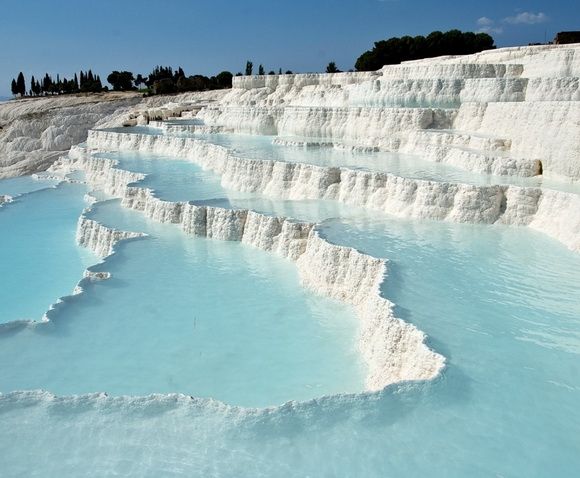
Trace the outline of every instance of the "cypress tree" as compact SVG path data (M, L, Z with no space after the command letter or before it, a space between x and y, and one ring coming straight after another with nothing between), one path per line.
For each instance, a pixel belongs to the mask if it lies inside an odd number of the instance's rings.
M335 61L332 61L327 65L326 69L326 73L337 73L341 71L337 68Z
M265 71L263 65L260 64L259 66L258 75L264 75L265 73Z
M30 87L31 93L31 97L34 94L36 94L36 90L34 74L33 76L32 74L31 79L31 89Z
M174 74L174 81L178 82L177 81L182 77L186 77L185 76L184 70L180 67L178 67L178 69Z
M20 72L16 81L17 86L17 90L20 95L23 96L26 94L26 87L25 80L24 76L22 72Z
M42 89L44 93L48 93L51 91L52 83L52 78L46 72L43 82Z
M74 79L74 89L78 91L79 89L79 83L78 78L76 73L75 72Z
M12 79L11 88L11 90L13 95L17 95L18 93L18 89L17 84L15 79Z

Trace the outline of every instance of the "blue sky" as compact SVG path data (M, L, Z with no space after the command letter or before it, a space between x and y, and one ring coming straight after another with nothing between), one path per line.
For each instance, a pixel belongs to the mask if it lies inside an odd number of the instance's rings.
M265 66L266 70L321 71L332 59L344 70L352 68L357 57L372 46L375 41L393 36L427 34L434 30L458 29L491 32L498 47L550 40L557 31L580 29L580 0L534 1L490 0L485 1L455 0L294 0L288 1L236 0L142 0L138 1L114 0L61 0L53 1L27 0L19 4L12 1L0 0L0 95L8 95L12 78L23 70L28 83L31 74L58 73L70 77L74 71L91 68L105 79L111 70L120 69L146 74L157 64L183 67L187 74L214 74L222 70L242 71L247 59Z

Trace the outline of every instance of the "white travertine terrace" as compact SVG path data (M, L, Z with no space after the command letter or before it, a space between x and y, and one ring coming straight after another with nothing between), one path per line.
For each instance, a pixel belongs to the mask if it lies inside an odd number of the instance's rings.
M154 97L143 99L141 95L130 93L116 93L85 95L69 95L18 100L0 103L0 178L27 175L45 170L60 156L68 151L71 146L85 141L89 129L96 127L106 127L146 123L151 119L165 119L180 115L185 111L197 111L199 102L206 103L222 96L224 92L220 91L184 94L172 97L173 102L168 102L168 97Z
M166 155L190 160L205 168L220 174L222 183L225 187L244 192L258 192L270 197L286 199L328 199L376 210L397 216L460 222L519 225L527 225L561 241L572 250L580 250L580 195L532 187L501 185L480 186L403 178L388 173L275 161L239 158L226 148L192 138L121 133L105 131L90 131L87 144L92 148L119 151L139 151Z
M233 90L213 93L143 101L138 105L92 119L101 127L146 124L164 131L162 136L92 130L86 139L89 149L156 153L189 160L220 175L224 187L284 199L329 199L403 217L461 222L527 226L543 232L580 252L580 195L537 187L521 187L507 184L482 186L412 179L377 171L242 158L226 148L174 133L204 133L239 132L277 135L276 144L288 147L333 147L365 152L381 150L418 154L428 160L447 163L477 172L511 176L533 176L538 174L572 183L580 181L580 45L505 48L469 56L434 58L385 67L376 72L235 77ZM144 179L144 175L117 169L115 161L97 158L78 146L51 167L59 173L82 169L90 186L121 199L124 206L141 211L153 220L177 225L187 234L222 240L239 241L295 261L304 285L317 293L352 304L361 323L360 350L368 366L367 390L378 390L397 381L434 378L444 366L445 358L426 347L424 333L393 315L393 305L380 294L388 269L386 261L325 241L313 225L247 211L160 200L151 190L132 184ZM78 132L67 120L57 120L57 131L25 134L19 119L12 119L0 143L11 159L0 176L45 169L48 158L19 160L22 151L56 151L72 137L78 142L86 134L87 120ZM102 256L109 255L117 241L138 236L108 228L84 216L79 219L77 241ZM158 121L181 115L200 120L200 124L172 125ZM47 147L41 143L45 134Z
M56 159L74 145L85 140L87 131L97 125L102 118L115 112L134 105L139 101L138 97L104 99L91 97L63 96L65 97L30 99L0 104L0 178L29 174L44 170Z
M234 77L234 87L220 102L202 110L198 116L209 126L220 126L242 132L318 137L376 147L386 150L418 153L431 160L450 163L473 171L528 176L542 172L545 176L580 180L580 45L528 47L493 50L467 56L434 58L385 67L376 72L245 77ZM482 138L502 147L489 150ZM440 130L445 130L448 136L441 142Z
M94 220L89 219L83 214L79 219L77 230L77 240L78 244L91 250L98 256L103 258L112 254L114 249L115 244L122 240L140 237L144 237L144 233L139 233L115 230L102 225ZM89 271L85 277L98 277Z
M393 313L393 304L381 296L380 288L386 276L387 268L385 260L374 258L350 248L331 244L320 237L313 224L296 222L282 217L272 217L248 210L234 210L188 203L163 201L155 197L150 189L129 185L141 179L143 175L122 170L115 167L117 161L93 158L76 149L70 157L61 159L51 168L64 171L79 169L85 170L88 184L113 196L122 198L122 205L142 212L155 221L176 224L187 234L222 240L237 241L268 251L295 261L303 284L318 294L337 299L353 306L361 324L359 344L361 353L368 366L366 389L376 391L398 381L430 379L436 376L444 366L445 359L425 346L425 335L415 327L395 317ZM114 245L121 240L139 236L134 233L113 230L83 216L78 220L77 241L103 257L112 252Z

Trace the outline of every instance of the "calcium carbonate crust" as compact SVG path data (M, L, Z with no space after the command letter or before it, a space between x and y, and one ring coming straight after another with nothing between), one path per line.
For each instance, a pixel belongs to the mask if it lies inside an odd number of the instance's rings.
M177 96L169 104L166 98L153 98L117 107L68 98L14 104L0 108L0 156L0 178L43 170L65 150L84 139L87 128L145 124L164 129L169 133L198 133L243 132L324 138L320 141L277 140L296 147L326 146L417 153L429 160L448 163L474 171L495 174L528 176L537 174L580 181L580 45L506 48L471 55L434 58L385 67L376 72L236 77L232 90ZM349 248L332 245L319 236L314 225L260 214L249 210L232 210L157 199L150 190L132 185L145 176L118 169L114 161L94 158L73 147L68 158L59 159L52 169L61 172L79 168L86 171L88 184L122 199L122 204L161 222L176 224L189 234L224 240L237 240L294 260L304 285L317 292L353 305L361 322L360 350L368 365L367 390L379 390L394 382L431 379L441 372L446 360L426 346L424 333L394 316L392 303L381 297L380 286L386 277L387 263ZM188 159L221 175L223 186L287 199L330 199L406 217L480 223L525 225L548 234L574 250L580 251L580 196L546 189L509 186L478 186L406 179L385 173L238 158L227 149L188 138L119 134L96 131L89 133L89 146L100 149L148 151ZM142 234L116 231L83 216L78 221L77 240L103 258L112 253L118 241L138 239ZM75 290L78 294L89 281L108 279L109 273L89 268ZM155 122L176 116L203 119L204 125L171 125ZM41 320L47 324L68 301L75 300L74 294L58 301ZM0 327L6 330L39 323L19 320ZM168 394L160 399L183 401L189 397ZM56 400L34 392L23 398ZM0 205L11 200L6 196L0 196Z
M378 391L391 384L403 381L433 379L444 368L445 358L426 347L424 334L415 327L394 316L392 303L382 297L380 288L387 275L387 265L384 260L371 257L353 249L330 244L319 235L314 224L293 221L283 217L271 217L249 210L233 210L189 203L164 201L156 197L150 189L131 185L144 178L144 175L117 169L117 161L97 158L84 153L81 148L74 148L68 158L62 158L52 166L53 170L67 171L80 169L85 171L87 183L93 188L122 199L122 206L143 212L146 216L158 222L176 224L187 234L222 240L238 241L295 261L303 285L321 295L340 300L354 307L361 324L359 347L363 358L368 366L366 385L367 391ZM127 236L116 236L115 232L82 216L79 221L77 236L79 242L99 254L104 254L110 250L110 244Z
M104 411L126 411L133 413L137 410L145 413L149 410L157 413L161 410L190 409L211 412L222 417L224 426L235 426L246 419L253 423L257 418L261 424L270 420L277 423L285 416L293 416L297 412L305 413L314 409L342 407L348 403L357 404L379 400L383 393L369 393L345 394L318 397L307 401L289 401L281 405L261 408L253 408L230 405L212 398L202 398L178 393L152 394L141 396L112 396L102 392L77 395L58 396L45 390L32 390L0 393L0 408L27 407L39 406L44 408L49 412L54 409L59 411L64 405L69 413L85 413L89 410ZM418 386L410 383L390 387L384 392L393 394ZM318 417L309 413L309 423L314 426ZM366 413L363 406L358 412Z
M257 192L270 197L285 199L327 199L380 211L401 217L471 223L525 225L542 232L560 241L572 250L580 251L580 197L575 194L530 187L507 185L480 186L405 178L386 173L276 161L240 158L224 147L192 138L157 135L131 134L92 130L89 134L87 144L92 149L118 151L137 151L167 155L192 161L204 168L219 173L223 187L245 192ZM124 181L115 176L112 181Z
M31 174L46 169L56 159L67 151L72 145L85 141L88 130L96 126L103 118L117 113L135 105L140 99L134 96L128 97L120 97L114 96L109 99L103 95L94 97L86 96L67 96L52 98L27 99L0 104L0 178Z
M198 116L209 127L220 127L236 132L317 137L334 142L349 141L356 145L419 154L425 159L452 164L475 172L527 176L538 175L580 181L580 44L509 48L486 51L472 55L439 57L387 66L375 72L249 76L233 77L233 88L214 104L201 110ZM444 139L438 132L446 130Z
M0 103L0 178L27 175L45 170L60 156L68 151L71 146L85 141L88 129L96 127L119 127L125 125L145 124L153 120L163 120L179 116L194 115L205 105L212 103L223 96L223 90L205 92L189 93L169 97L162 95L144 99L141 95L134 93L116 93L81 95L67 95L24 99Z

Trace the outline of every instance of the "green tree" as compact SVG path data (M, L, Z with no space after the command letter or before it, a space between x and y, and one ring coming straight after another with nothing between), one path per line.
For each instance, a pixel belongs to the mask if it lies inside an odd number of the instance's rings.
M231 72L227 71L223 71L216 75L216 78L217 88L231 88L232 86L232 78L233 76Z
M12 79L11 86L11 91L13 95L17 95L18 93L18 89L17 84L15 79Z
M127 91L133 89L133 83L134 77L132 72L126 71L114 71L108 75L107 80L113 87L114 91Z
M155 82L167 79L173 80L174 77L172 68L168 67L156 66L149 75L146 79L145 83L148 87L152 87Z
M265 72L264 68L262 64L260 64L259 67L258 71L258 75L264 75L265 73Z
M193 78L189 78L184 76L180 76L182 77L179 77L176 83L177 90L181 92L189 91L193 91L194 89L194 85Z
M360 55L356 62L355 67L358 71L367 71L376 70L385 65L400 63L404 61L428 58L444 55L460 55L476 53L481 51L495 48L494 41L490 35L483 33L463 32L455 29L444 33L437 31L430 33L427 37L419 36L404 36L399 38L395 37L375 42L374 47Z
M172 78L164 78L154 82L152 85L152 88L155 94L169 94L177 92L177 86L175 82L174 82Z
M185 74L182 68L180 67L177 68L179 69L175 71L174 76L174 80L176 81L181 77L185 77Z
M253 68L253 64L251 61L247 61L245 71L245 75L248 76L252 75Z
M92 92L99 92L103 91L103 86L99 75L94 75L91 69L86 72L80 71L79 89L81 92L87 93Z
M140 85L144 85L146 82L146 78L144 78L141 74L137 74L136 78L134 82L138 89L139 88L140 90Z
M335 61L334 63L334 61L330 61L326 68L326 73L337 73L341 71L337 68Z
M21 96L25 96L26 92L26 85L24 76L22 72L20 72L17 78L16 83L17 89L17 93L21 95Z
M46 73L42 83L42 92L46 94L51 92L52 90L52 78Z

